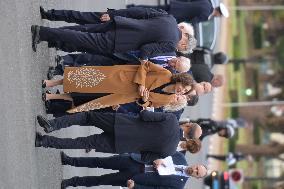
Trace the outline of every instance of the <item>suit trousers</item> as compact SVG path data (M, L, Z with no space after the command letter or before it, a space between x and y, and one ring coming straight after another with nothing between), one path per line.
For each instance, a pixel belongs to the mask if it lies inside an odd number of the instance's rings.
M138 7L149 8L156 9L160 9L164 10L168 12L170 10L170 6L166 4L164 5L158 5L154 6L148 5L135 5L131 4L126 6L128 7L126 8L134 7Z
M51 9L53 10L48 10L45 15L46 15L48 20L55 21L64 21L70 23L76 23L81 25L86 24L94 24L101 23L101 22L100 18L103 13L104 12L83 12L71 10L57 10Z
M131 179L135 175L141 173L141 168L144 165L135 161L127 154L122 155L116 155L108 157L85 157L75 158L69 157L64 159L64 163L68 165L79 167L100 168L116 170L119 170L119 172L98 176L74 177L68 180L68 184L71 186L85 186L89 187L92 186L105 185L122 186L126 186L127 180Z
M60 29L67 29L77 31L93 33L103 33L114 29L115 27L115 25L113 21L110 21L106 22L98 24L88 24L80 25L68 26L60 27Z
M77 51L80 52L90 52L88 53L107 55L112 54L114 50L115 30L111 30L103 33L91 33L72 30L68 29L56 28L52 28L40 26L40 31L39 33L40 37L40 41L47 41L49 47L53 47L69 52Z
M115 114L109 113L102 113L91 111L87 112L83 112L64 116L51 120L50 121L52 127L56 130L74 125L87 126L93 125L103 130L104 132L100 134L96 134L86 137L79 137L74 139L70 138L59 138L51 136L46 135L42 136L42 146L47 147L51 147L59 149L95 149L100 152L115 153L114 134L114 126Z

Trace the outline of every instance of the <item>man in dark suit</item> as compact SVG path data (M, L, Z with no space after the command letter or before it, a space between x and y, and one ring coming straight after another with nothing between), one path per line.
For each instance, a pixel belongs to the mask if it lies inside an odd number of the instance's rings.
M200 136L200 140L202 140L207 136L212 135L217 133L220 137L228 138L232 138L233 137L235 133L235 129L234 128L230 123L231 122L221 121L217 121L207 118L202 118L195 120L191 120L191 122L196 123L202 128L202 135Z
M95 28L92 32L84 32L61 28L51 28L40 26L31 26L33 43L32 44L33 50L36 51L36 44L42 41L46 41L49 43L49 47L56 47L66 51L74 51L87 52L95 54L109 55L115 53L127 53L125 52L140 50L140 58L143 60L161 54L161 53L174 52L176 48L182 51L186 51L188 47L189 34L187 35L186 31L178 26L173 16L167 14L167 13L151 9L138 8L134 8L126 11L131 12L131 14L121 14L120 10L113 13L113 19L107 22L95 25L91 27L87 27L88 29ZM145 19L141 19L141 15L147 15L143 17ZM123 16L130 16L128 18Z
M211 70L213 66L217 64L219 65L221 64L223 65L227 63L228 59L227 55L225 53L221 52L214 53L213 50L210 49L205 47L196 47L190 55L189 53L186 57L190 59L192 64L204 64L208 65L208 66Z
M229 16L229 13L227 9L223 3L220 3L219 7L213 8L213 7L210 1L211 0L193 0L189 1L175 0L171 0L169 4L170 5L150 6L142 5L138 5L136 6L132 4L127 6L128 7L139 7L150 8L161 9L166 11L170 14L171 14L176 18L178 22L182 22L185 21L194 24L205 21L207 21L213 17L218 17L222 16L227 17Z
M192 74L193 77L195 81L199 83L202 82L209 82L212 86L213 87L219 87L223 85L224 81L223 76L219 74L214 74L211 72L209 66L205 64L192 64L190 69L188 73Z
M176 152L172 155L173 162L176 170L176 174L172 175L159 175L157 171L156 172L156 167L163 166L163 160L159 159L152 162L146 162L141 159L140 154L130 154L116 155L109 157L85 157L75 158L65 155L62 151L61 155L62 165L69 165L79 167L100 168L118 170L120 172L97 176L77 177L73 177L69 179L63 180L61 185L62 189L64 189L70 186L76 187L77 186L84 186L88 187L102 185L122 186L135 189L153 189L157 188L162 189L172 188L177 189L183 189L184 186L189 176L200 178L206 176L207 169L204 165L200 165L188 166L188 165L183 154Z
M91 111L68 115L54 119L48 120L41 116L37 116L40 126L44 128L45 132L50 132L75 125L88 126L93 125L103 130L105 132L85 137L79 137L75 139L66 138L62 139L46 135L43 136L37 133L36 138L36 147L49 147L61 149L96 149L96 151L110 153L128 153L132 152L137 153L142 153L142 160L152 160L165 157L174 154L178 143L183 136L183 133L175 116L175 115L169 113L151 112L144 110L137 116L133 116L125 114L101 113Z

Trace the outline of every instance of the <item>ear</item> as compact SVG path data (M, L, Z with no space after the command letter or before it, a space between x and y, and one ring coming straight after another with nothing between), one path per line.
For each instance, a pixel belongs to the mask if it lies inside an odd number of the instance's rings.
M184 26L183 25L179 25L178 28L182 30L183 28L184 30Z

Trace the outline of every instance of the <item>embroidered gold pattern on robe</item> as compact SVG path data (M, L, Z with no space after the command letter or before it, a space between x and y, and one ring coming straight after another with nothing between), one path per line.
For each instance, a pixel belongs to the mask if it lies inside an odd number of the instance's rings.
M68 111L70 113L74 113L86 111L90 111L91 110L104 108L110 106L108 105L104 105L98 102L99 103L93 102L90 102L86 103L75 108Z
M74 71L70 71L67 76L67 80L71 83L75 83L76 88L90 87L90 88L94 87L100 83L100 82L106 78L106 76L98 70L94 68L86 67L82 67L80 68L79 68Z

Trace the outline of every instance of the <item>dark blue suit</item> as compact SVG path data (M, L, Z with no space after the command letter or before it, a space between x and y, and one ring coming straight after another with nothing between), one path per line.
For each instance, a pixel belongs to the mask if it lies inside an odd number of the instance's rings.
M56 47L69 52L74 51L89 52L95 54L100 54L107 55L115 53L124 53L133 50L140 50L140 58L145 59L162 53L173 52L175 51L177 44L181 38L181 33L173 16L167 14L167 13L152 9L136 8L123 10L113 11L109 14L114 18L111 22L104 23L100 25L100 31L92 31L95 32L101 32L99 33L93 33L76 31L62 28L54 28L40 27L40 40L49 42L50 47Z
M152 6L142 5L138 5L134 7L153 8L158 9L162 9L173 15L176 18L177 22L183 22L185 21L194 24L208 20L208 18L213 11L213 7L210 1L211 0L195 0L187 1L175 0L171 0L169 5ZM132 8L133 5L128 6Z
M104 132L100 134L96 134L86 137L79 137L74 139L68 138L61 138L45 135L42 137L41 146L46 147L51 147L59 149L96 149L96 151L110 153L141 153L143 160L151 161L160 158L164 158L175 153L177 145L182 137L182 131L176 118L173 114L162 113L158 112L141 111L138 116L133 116L125 114L100 113L91 111L89 112L83 112L60 117L49 121L54 130L58 130L62 128L66 128L74 125L89 126L93 125L103 130Z
M78 167L101 168L108 169L119 170L119 172L100 176L76 177L67 180L67 183L71 186L92 186L105 185L122 186L126 186L126 182L130 179L134 180L135 184L135 189L183 189L184 186L188 178L182 176L174 175L160 176L157 172L151 173L145 173L143 170L145 164L152 164L152 162L146 162L141 160L140 154L125 154L121 155L117 155L105 158L93 157L68 158L63 162L66 164ZM183 165L187 166L187 163L183 154L177 152L171 156L175 165Z

